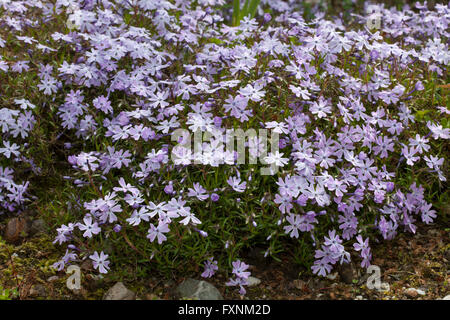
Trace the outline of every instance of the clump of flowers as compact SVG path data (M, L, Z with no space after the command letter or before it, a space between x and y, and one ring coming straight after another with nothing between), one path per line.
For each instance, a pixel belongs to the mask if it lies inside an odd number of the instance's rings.
M232 263L233 268L232 272L234 276L234 278L230 278L228 282L225 284L228 286L239 286L239 292L241 295L245 295L247 290L243 287L248 284L248 278L251 274L250 272L246 271L249 267L249 265L248 265L243 262L239 260L237 260Z
M67 217L56 231L55 243L68 247L65 256L54 265L59 270L78 259L90 259L101 274L114 269L115 258L128 251L158 266L207 262L202 277L211 277L225 261L232 261L234 277L227 283L245 293L248 265L236 258L256 242L266 239L266 256L275 256L281 243L295 248L304 243L313 251L312 272L325 277L336 264L349 263L355 254L362 260L361 267L369 267L372 256L368 240L393 239L399 232L415 232L419 222L431 224L438 215L434 203L436 190L445 190L448 173L446 160L450 135L448 98L435 92L445 81L450 55L448 45L448 6L436 4L432 11L420 3L401 10L375 5L383 20L378 30L367 28L368 17L354 15L359 27L350 28L342 18L327 19L323 13L313 10L314 18L306 20L301 2L279 0L261 1L254 18L243 17L239 24L229 26L232 13L223 0L175 1L45 0L19 1L13 0L0 3L0 80L9 83L22 79L30 85L27 97L9 91L0 110L0 212L22 211L28 189L41 187L17 180L13 173L27 165L31 174L40 175L33 159L40 159L40 154L29 147L27 138L46 132L61 145L57 152L64 154L67 173L62 178L69 185L61 196L70 206ZM233 139L225 134L230 130L269 130L280 139L266 142L258 136L249 136L245 143L251 162L241 163L240 155L224 146ZM108 239L122 248L108 255L103 247ZM178 134L181 129L206 138L193 146L190 135ZM261 167L271 167L270 175L260 173ZM40 27L42 32L29 32Z

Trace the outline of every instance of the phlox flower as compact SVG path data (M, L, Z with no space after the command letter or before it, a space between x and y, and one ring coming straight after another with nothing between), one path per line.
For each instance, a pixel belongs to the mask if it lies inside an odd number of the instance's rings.
M212 277L218 269L217 263L219 262L215 261L213 257L210 257L205 263L205 269L203 273L201 275L202 277L207 278Z
M88 215L86 216L85 216L83 220L84 224L78 223L78 228L82 231L84 231L83 236L84 237L90 238L94 235L98 234L101 232L101 228L98 226L97 222L93 222L92 220L92 216Z
M152 242L157 238L159 244L160 244L168 239L167 238L164 234L164 233L168 233L170 230L168 226L168 224L160 222L156 228L153 224L150 224L150 228L148 232L147 238Z
M107 273L110 268L109 266L110 262L107 259L109 255L105 254L102 250L100 254L100 256L96 250L93 254L88 257L92 260L93 266L94 268L99 270L100 273Z
M244 192L245 190L247 185L246 182L242 182L241 184L241 179L233 176L234 177L230 177L227 179L227 183L237 192Z

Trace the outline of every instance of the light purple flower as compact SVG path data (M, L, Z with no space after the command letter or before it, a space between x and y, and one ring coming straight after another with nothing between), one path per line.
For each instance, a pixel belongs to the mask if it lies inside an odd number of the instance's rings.
M107 259L109 256L102 251L99 256L98 251L95 251L94 254L90 255L89 257L93 262L93 266L94 268L99 270L100 273L107 273L110 268L109 266L110 262Z

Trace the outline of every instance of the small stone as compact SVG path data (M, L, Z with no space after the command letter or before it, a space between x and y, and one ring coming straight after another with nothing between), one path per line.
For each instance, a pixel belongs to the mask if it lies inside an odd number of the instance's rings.
M450 300L450 295L446 295L448 296L446 296L441 300Z
M60 278L57 276L52 276L48 278L47 281L50 282L54 282L58 280Z
M205 281L196 280L194 279L188 278L181 283L176 289L176 294L181 297L202 300L224 300L218 289L211 284Z
M256 286L260 284L261 282L261 280L255 277L249 276L247 280L248 286Z
M118 282L106 292L103 298L103 300L134 300L136 296L134 292L133 292L127 288L125 286L122 282Z
M31 224L30 233L32 235L34 235L46 232L47 231L47 227L45 222L41 219L36 219L38 220L34 220Z
M334 280L337 278L338 274L339 273L334 272L336 273L328 274L326 277L327 279Z
M386 282L382 283L381 283L379 288L376 288L377 291L381 293L390 291L390 287L389 283L384 283Z
M416 289L416 292L420 295L424 296L426 294L424 290L418 289Z
M360 295L359 295L355 297L355 300L363 300L363 297Z
M22 238L22 235L28 233L29 229L29 226L27 222L24 218L17 217L10 220L7 225L6 228L4 237L7 242L15 244Z
M409 288L404 291L405 295L411 298L416 298L418 295L418 293L416 289L414 288Z

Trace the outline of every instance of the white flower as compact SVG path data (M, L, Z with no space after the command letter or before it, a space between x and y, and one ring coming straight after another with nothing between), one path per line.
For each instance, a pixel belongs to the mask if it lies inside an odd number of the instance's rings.
M287 164L289 159L288 158L284 158L282 157L283 153L281 153L278 151L274 152L276 153L269 153L269 155L264 158L267 164L274 164L277 166L283 167L283 166Z

